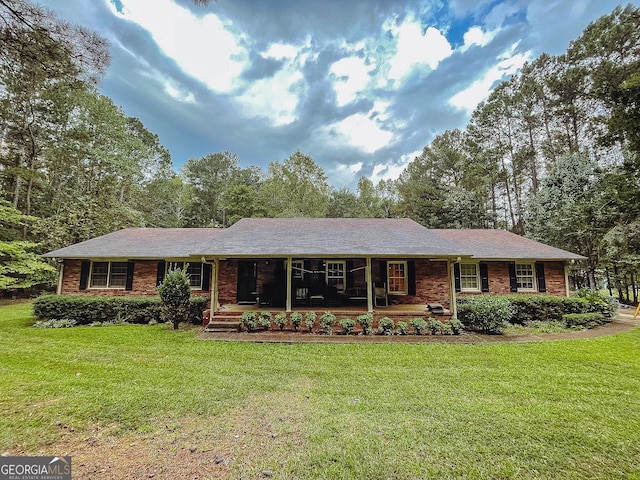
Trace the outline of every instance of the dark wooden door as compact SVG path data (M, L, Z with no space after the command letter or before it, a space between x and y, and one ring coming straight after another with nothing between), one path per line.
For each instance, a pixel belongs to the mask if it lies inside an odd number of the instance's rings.
M257 262L253 261L245 261L241 260L238 264L237 298L238 303L255 302L256 298L257 278Z

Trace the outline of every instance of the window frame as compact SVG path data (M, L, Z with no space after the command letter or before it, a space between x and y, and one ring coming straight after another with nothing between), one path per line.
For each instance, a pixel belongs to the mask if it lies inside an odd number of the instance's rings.
M395 295L408 295L408 262L405 260L391 260L387 261L387 265L386 270L388 294ZM402 266L403 272L403 277L395 276L391 277L391 266L398 265ZM404 289L402 290L394 290L395 286L395 282L392 282L391 278L397 279L402 278Z
M325 260L325 282L327 286L331 285L335 286L342 285L342 289L346 288L346 273L347 275L346 266L346 260ZM341 265L341 269L342 275L338 276L334 275L330 275L329 269L329 264L334 264ZM330 283L329 279L339 279L339 281L334 283ZM340 270L340 268L337 269Z
M305 279L304 278L304 260L293 260L291 261L292 271L292 279L301 280Z
M537 291L537 286L536 273L535 262L515 262L515 271L517 290L519 292L533 292ZM531 273L526 275L527 276L523 275L519 272L519 268L525 266L529 266ZM524 283L520 280L523 278L529 278L530 276L531 282L530 280L531 287L522 287L520 283Z
M480 292L481 290L480 267L478 262L459 262L460 292ZM463 267L473 266L475 269L475 273L473 276L468 274L463 274ZM474 278L476 287L464 287L464 279Z
M185 263L189 265L186 272L189 276L190 288L192 290L202 290L203 285L204 281L204 267L202 262L192 262L180 260L165 260L165 277L169 272L170 270L174 270L177 268L184 269ZM196 264L200 266L200 280L199 284L191 284L192 273L189 272L189 269L193 268Z
M128 261L96 260L91 260L89 272L88 285L88 289L104 289L125 290L127 282ZM107 264L105 283L104 285L95 285L94 283L96 275L94 269L97 264ZM124 268L124 272L116 274L122 277L123 281L122 284L112 285L112 272L113 264L121 264ZM101 276L105 274L100 273Z

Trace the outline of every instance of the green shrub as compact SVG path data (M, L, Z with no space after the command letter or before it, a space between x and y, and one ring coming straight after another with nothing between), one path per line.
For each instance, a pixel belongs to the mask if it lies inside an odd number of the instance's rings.
M241 326L245 331L250 332L256 329L257 325L256 318L256 312L246 311L242 313L241 320Z
M339 324L342 329L343 334L348 335L352 333L354 329L356 322L351 318L345 317L340 320Z
M171 322L174 329L178 329L179 323L189 320L190 310L190 300L191 292L189 278L186 273L180 269L170 271L166 274L162 283L158 289L158 293L160 297L163 308L163 319L167 322Z
M459 320L467 327L488 334L501 334L508 324L512 317L513 313L513 309L510 300L506 296L484 295L465 298L465 301L458 305L457 312Z
M421 335L426 332L428 328L428 324L423 318L419 317L415 317L415 318L410 319L410 323L413 328L414 328L416 335Z
M303 317L301 313L297 312L293 312L290 316L291 323L295 332L297 332L300 325L301 325Z
M78 324L74 320L62 319L57 319L53 320L39 320L35 322L33 326L37 328L67 328L76 326Z
M430 317L428 320L428 327L430 331L431 335L441 334L444 333L444 326L442 322L438 319L434 317Z
M274 318L274 323L278 326L280 331L282 331L286 325L287 323L287 318L286 313L283 312L277 313Z
M267 311L262 311L258 317L258 325L262 327L263 329L268 330L271 326L272 316L271 312Z
M589 329L594 328L601 325L605 323L605 318L603 314L598 312L589 313L567 314L563 316L563 320L567 328L584 328Z
M464 325L462 323L458 318L454 317L452 317L446 322L450 327L453 334L456 335L460 335L464 329Z
M357 317L357 321L360 325L362 327L362 331L363 335L370 335L372 331L372 326L374 317L372 313L365 313L367 314L362 314Z
M395 327L394 320L388 317L384 317L379 320L378 327L379 334L380 333L386 335L393 335Z
M305 313L305 318L304 322L310 334L313 330L313 329L317 316L315 312L313 311L309 311Z
M66 320L73 321L77 325L87 325L101 323L107 324L124 323L145 324L162 322L162 305L159 297L102 297L83 295L44 295L34 300L33 307L35 317L40 321L55 320ZM190 301L189 318L192 323L199 325L202 321L202 316L207 304L207 297L192 297Z
M586 313L593 312L601 313L606 320L610 320L613 316L619 306L619 302L614 298L599 292L582 289L578 291L578 298L583 299L588 302L588 308L582 312Z
M399 321L396 328L399 335L408 335L409 331L409 325L408 323L403 321Z
M321 315L320 320L320 325L324 333L328 335L331 335L333 331L332 328L333 323L336 321L336 316L327 310L326 312Z

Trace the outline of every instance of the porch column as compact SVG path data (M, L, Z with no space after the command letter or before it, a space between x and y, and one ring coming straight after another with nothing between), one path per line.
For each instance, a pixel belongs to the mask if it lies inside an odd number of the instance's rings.
M565 261L564 270L565 290L565 296L569 297L570 295L569 275L568 274L569 270L569 266Z
M219 306L219 295L218 291L219 277L218 273L219 271L219 259L215 257L212 267L213 268L211 286L211 311L213 312L218 310Z
M453 317L457 317L457 303L455 287L455 281L454 266L455 262L448 260L448 271L450 287L450 307Z
M63 283L64 269L64 260L62 260L62 261L59 265L58 274L58 278L57 293L59 296L62 292Z
M365 268L366 273L367 295L367 304L368 312L373 312L373 301L372 294L373 288L371 268L371 257L366 257L366 270Z
M286 304L285 308L287 313L291 312L292 306L291 292L292 288L292 257L287 257L286 262L287 267L286 276Z

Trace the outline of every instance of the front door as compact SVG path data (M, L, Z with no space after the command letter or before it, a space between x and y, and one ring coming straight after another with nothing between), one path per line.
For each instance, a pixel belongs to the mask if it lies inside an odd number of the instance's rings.
M253 303L256 301L257 275L257 261L248 261L240 260L238 263L237 299L237 303Z

